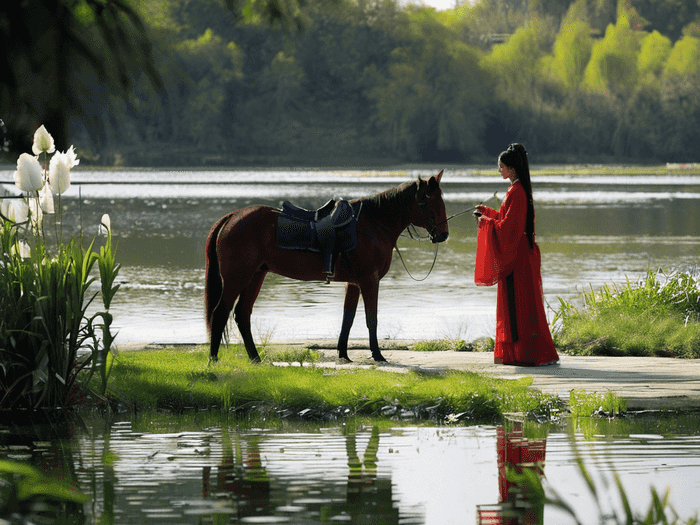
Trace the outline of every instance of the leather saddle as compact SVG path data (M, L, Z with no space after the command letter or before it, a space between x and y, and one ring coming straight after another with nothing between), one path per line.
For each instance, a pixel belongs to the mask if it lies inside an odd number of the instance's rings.
M277 246L284 249L320 252L323 260L323 270L329 278L334 275L333 263L334 255L355 249L357 242L357 232L356 227L362 205L360 201L353 204L346 200L330 200L316 210L308 210L297 206L287 201L283 203L278 218L276 232L276 238Z

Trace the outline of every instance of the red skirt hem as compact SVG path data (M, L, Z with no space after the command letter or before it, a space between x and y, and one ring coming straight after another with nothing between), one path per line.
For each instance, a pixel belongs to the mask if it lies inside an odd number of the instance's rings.
M558 361L559 357L552 341L550 334L549 337L533 336L526 340L513 343L503 342L496 342L494 350L494 363L499 361L504 365L527 366L538 366Z

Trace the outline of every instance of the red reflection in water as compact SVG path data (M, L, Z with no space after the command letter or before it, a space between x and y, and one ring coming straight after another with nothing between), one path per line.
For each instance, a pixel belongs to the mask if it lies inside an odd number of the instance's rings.
M546 444L546 439L530 439L523 437L522 423L515 423L507 429L503 426L497 426L497 442L499 485L499 503L491 505L477 505L477 525L514 525L518 524L529 525L541 524L543 519L543 504L534 503L525 491L507 479L507 473L508 467L518 473L522 473L524 469L532 469L540 476L544 476L544 468Z

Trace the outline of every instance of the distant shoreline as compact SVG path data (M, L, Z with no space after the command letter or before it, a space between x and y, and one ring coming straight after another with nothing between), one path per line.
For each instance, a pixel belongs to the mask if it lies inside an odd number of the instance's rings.
M469 165L445 164L432 164L423 164L371 165L305 166L181 166L177 167L117 166L82 165L74 168L73 172L88 171L261 171L322 171L355 172L369 176L400 176L412 171L446 170L456 172L461 176L479 176L495 174L496 169L482 164ZM647 175L700 175L700 162L698 163L672 163L648 165L610 164L595 163L587 164L548 164L534 165L529 168L533 176L559 176L563 175L580 176L624 176ZM17 167L13 164L1 163L0 171L14 171Z

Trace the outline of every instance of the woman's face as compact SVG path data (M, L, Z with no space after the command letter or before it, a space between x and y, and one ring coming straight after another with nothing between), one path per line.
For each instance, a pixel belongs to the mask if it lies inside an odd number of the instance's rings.
M499 160L499 172L501 175L503 179L512 179L514 174L514 171L512 167L508 167Z

